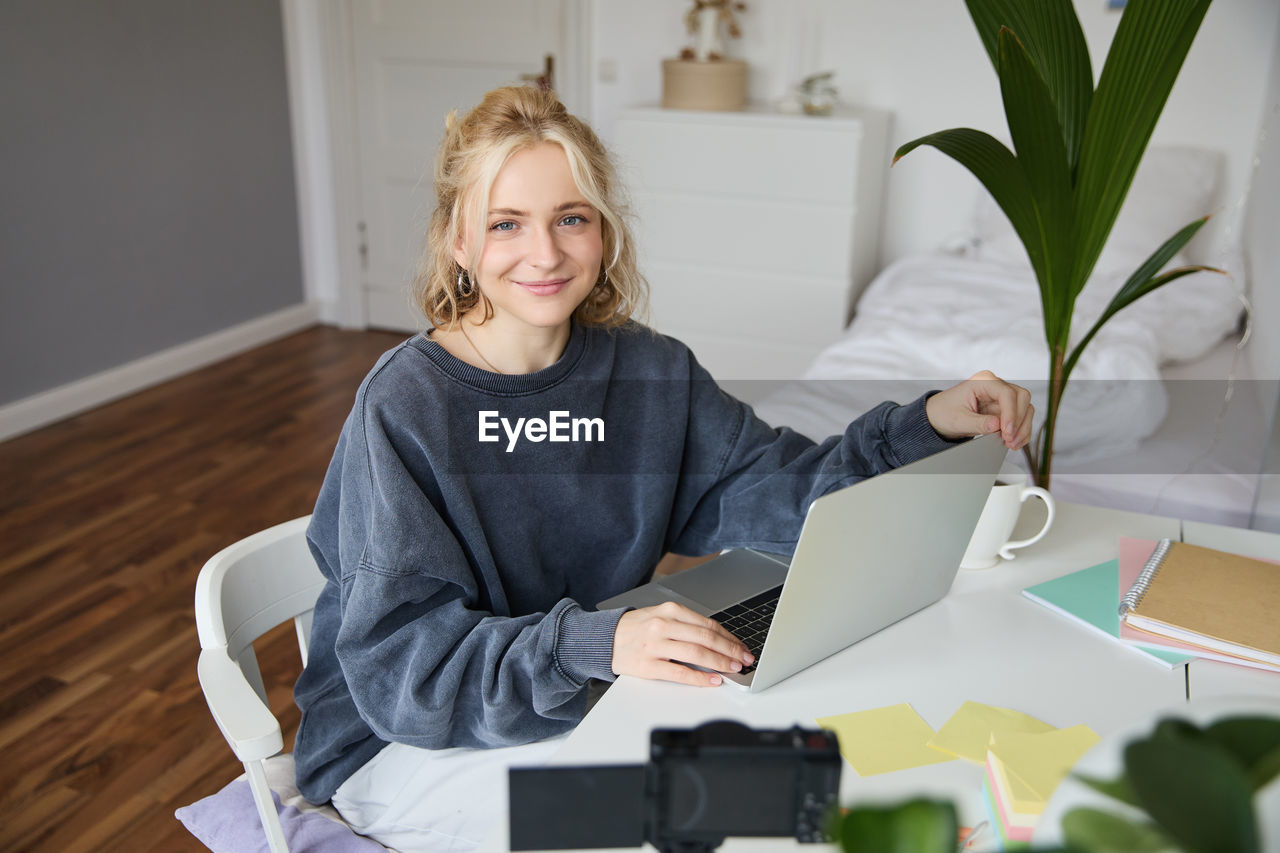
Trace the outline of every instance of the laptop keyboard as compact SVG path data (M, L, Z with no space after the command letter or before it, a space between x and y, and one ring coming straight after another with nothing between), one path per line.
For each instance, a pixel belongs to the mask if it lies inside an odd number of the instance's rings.
M755 659L755 663L742 669L741 674L751 673L758 664L760 656L783 586L779 585L742 602L733 605L709 616L744 643Z

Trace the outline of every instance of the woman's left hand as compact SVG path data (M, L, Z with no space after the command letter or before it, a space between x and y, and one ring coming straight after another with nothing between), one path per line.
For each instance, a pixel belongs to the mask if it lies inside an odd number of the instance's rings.
M1022 448L1030 441L1034 411L1029 390L1000 379L989 371L984 370L951 388L931 396L926 402L926 413L931 426L943 437L951 439L980 435L999 431L1006 446L1014 450Z

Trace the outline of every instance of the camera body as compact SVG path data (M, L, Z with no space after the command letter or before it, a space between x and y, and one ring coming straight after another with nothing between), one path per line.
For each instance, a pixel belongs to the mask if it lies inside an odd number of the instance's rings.
M793 837L802 842L826 842L826 825L837 803L842 762L834 733L818 729L757 730L733 721L713 721L691 729L656 729L651 733L649 762L645 765L514 768L510 771L510 849L523 850L617 847L635 847L647 840L661 851L705 851L715 849L727 836Z
M667 849L666 841L705 843L716 846L728 835L793 837L802 842L827 841L825 830L831 810L836 807L842 764L835 735L829 731L796 727L779 730L755 730L736 722L716 721L691 729L659 729L652 732L645 798L650 807L648 840L660 849Z

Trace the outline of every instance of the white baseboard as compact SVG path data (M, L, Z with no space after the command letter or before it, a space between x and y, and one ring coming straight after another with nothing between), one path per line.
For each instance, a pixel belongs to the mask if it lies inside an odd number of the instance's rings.
M319 322L325 325L334 326L345 329L363 329L367 328L364 323L353 315L353 311L349 310L340 300L324 299L316 299L311 301L316 307Z
M197 339L0 407L0 442L188 372L195 370L314 324L320 319L320 312L314 304L299 304Z

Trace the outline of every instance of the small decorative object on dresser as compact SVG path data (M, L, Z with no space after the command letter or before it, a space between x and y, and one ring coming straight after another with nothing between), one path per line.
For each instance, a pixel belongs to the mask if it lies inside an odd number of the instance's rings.
M831 71L812 74L804 78L797 88L800 104L805 114L823 116L830 115L836 102L838 91L831 81L835 73Z
M718 110L740 110L746 103L747 67L745 61L726 58L725 53L725 35L736 38L742 35L734 12L745 10L746 4L732 0L694 0L693 7L686 13L686 26L694 41L693 47L683 49L679 58L663 60L663 107L673 109Z

